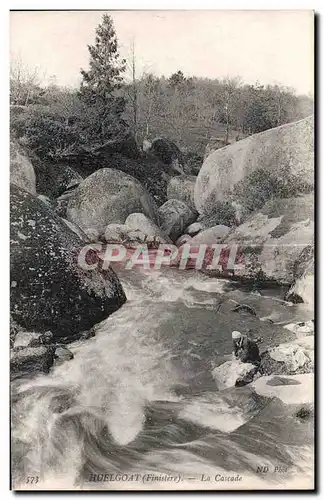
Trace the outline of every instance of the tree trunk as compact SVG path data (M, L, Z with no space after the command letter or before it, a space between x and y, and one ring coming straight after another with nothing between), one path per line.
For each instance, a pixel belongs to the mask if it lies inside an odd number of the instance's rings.
M138 111L138 104L136 78L136 69L135 54L135 50L134 43L133 41L132 52L132 69L133 91L133 131L135 139L136 141L137 137L137 131Z

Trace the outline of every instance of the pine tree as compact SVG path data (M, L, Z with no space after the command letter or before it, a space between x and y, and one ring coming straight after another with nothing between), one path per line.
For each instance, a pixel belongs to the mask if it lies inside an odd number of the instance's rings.
M176 71L178 72L172 74L169 79L169 85L174 88L180 87L183 86L186 81L186 79L182 71L180 70Z
M91 117L96 116L96 123L93 123L92 135L98 139L98 134L100 134L100 139L104 140L112 136L114 127L118 127L121 123L120 116L124 110L125 104L124 98L116 95L116 90L120 89L123 78L122 74L126 68L126 61L120 58L118 51L118 43L112 19L109 15L105 14L101 22L96 30L95 45L88 45L90 56L89 71L81 69L82 80L80 91L80 95L86 103L92 107Z

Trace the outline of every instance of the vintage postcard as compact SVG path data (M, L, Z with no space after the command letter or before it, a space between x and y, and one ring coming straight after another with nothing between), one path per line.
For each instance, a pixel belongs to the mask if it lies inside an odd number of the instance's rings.
M314 415L314 12L310 10L249 10L18 11L10 11L10 337L11 489L16 490L153 490L314 490Z

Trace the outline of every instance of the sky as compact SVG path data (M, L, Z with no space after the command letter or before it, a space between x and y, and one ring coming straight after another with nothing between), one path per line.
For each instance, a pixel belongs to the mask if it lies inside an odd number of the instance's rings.
M122 57L130 59L132 44L134 40L136 63L136 73L139 78L145 71L167 76L181 69L186 76L217 78L240 76L247 83L273 84L278 83L294 88L298 94L313 93L313 12L305 10L226 11L222 10L197 11L107 11L113 18ZM96 26L100 23L103 11L18 11L10 13L10 59L20 60L31 69L37 68L43 84L47 84L54 75L57 85L77 87L80 81L80 68L87 69L89 58L87 45L94 42Z

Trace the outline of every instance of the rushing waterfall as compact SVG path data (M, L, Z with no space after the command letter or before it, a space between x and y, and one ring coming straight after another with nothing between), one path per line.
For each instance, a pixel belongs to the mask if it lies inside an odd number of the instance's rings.
M224 292L230 290L230 283L225 280L212 279L194 271L183 272L171 269L158 272L137 270L118 273L128 298L127 303L98 326L95 337L71 345L75 358L54 368L50 374L14 381L12 385L12 453L14 486L23 488L28 477L38 477L35 488L50 489L103 489L250 488L309 487L312 481L313 449L312 422L297 420L291 408L276 399L271 400L255 393L249 386L217 391L211 372L214 366L231 353L230 339L214 309ZM277 474L265 475L257 471L266 467L279 469ZM273 311L268 310L269 316L282 301L269 298Z

